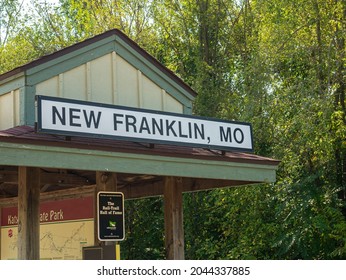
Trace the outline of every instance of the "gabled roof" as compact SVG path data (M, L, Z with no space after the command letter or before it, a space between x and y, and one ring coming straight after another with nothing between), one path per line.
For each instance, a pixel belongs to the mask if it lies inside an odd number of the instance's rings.
M223 153L219 151L197 148L157 144L151 145L141 143L108 139L95 139L88 137L68 137L36 133L34 128L29 126L21 126L5 130L0 132L0 181L1 191L5 192L5 197L17 195L18 172L16 166L31 166L41 168L44 175L50 177L48 192L70 188L75 188L77 183L83 186L93 184L95 180L95 171L112 172L117 174L118 190L124 193L126 198L136 198L163 195L163 177L168 176L182 177L183 183L183 192L198 191L202 190L267 182L275 182L279 161L251 154L236 152L229 152ZM54 181L50 176L61 179ZM68 173L61 174L60 170L64 170ZM6 201L0 199L0 205Z
M119 40L123 42L144 59L146 63L150 64L156 68L169 78L175 82L181 87L185 90L193 97L197 95L195 91L180 78L156 59L143 49L136 43L118 29L113 29L101 34L100 34L81 42L75 44L48 55L46 55L38 59L24 65L18 67L8 72L4 73L0 75L0 82L12 77L16 76L21 73L26 74L30 70L36 67L70 54L81 49L108 39L113 39L118 42Z
M267 182L275 182L279 161L251 154L235 152L224 152L199 148L184 147L158 144L150 145L135 142L104 139L95 139L88 137L68 137L37 133L33 126L35 122L34 109L34 99L36 92L36 85L60 74L109 54L118 54L136 69L142 72L168 94L172 94L186 107L191 105L196 93L176 75L164 66L119 30L114 29L41 58L0 75L0 84L5 85L0 88L4 94L22 87L26 98L22 102L26 119L19 126L0 131L0 186L12 188L13 178L12 167L21 166L28 166L54 170L71 170L75 173L92 172L95 176L94 171L111 172L122 174L122 189L127 192L127 197L132 198L163 194L162 181L163 176L172 176L184 178L184 192L195 191L211 188ZM60 189L66 187L58 183ZM147 180L142 181L144 174ZM148 185L143 188L143 182Z

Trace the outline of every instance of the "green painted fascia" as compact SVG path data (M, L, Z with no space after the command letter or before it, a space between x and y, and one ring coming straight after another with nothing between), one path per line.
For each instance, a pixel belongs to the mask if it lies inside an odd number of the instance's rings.
M36 91L36 87L34 86L26 86L20 89L20 125L27 125L34 126L36 119L35 97Z
M56 58L50 61L27 70L26 72L28 85L35 85L41 82L49 79L60 74L82 65L90 61L98 58L112 52L114 48L113 42L105 42L105 40L102 40L102 45L100 41L96 43L77 50L73 52Z
M0 85L0 96L7 93L11 92L12 90L16 90L24 86L25 84L25 78L24 73L21 73L21 74L6 80L1 82Z
M192 101L191 104L188 106L184 106L183 109L183 114L188 115L192 115L193 111L192 113Z
M275 182L277 166L246 163L227 162L186 158L171 157L137 154L70 148L50 146L41 146L0 142L0 165L26 166L85 170L156 175L165 176L173 176L197 178L235 180L253 182Z

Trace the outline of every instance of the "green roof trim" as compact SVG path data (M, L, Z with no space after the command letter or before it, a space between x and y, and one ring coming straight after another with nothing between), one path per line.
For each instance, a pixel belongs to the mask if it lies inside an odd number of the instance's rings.
M20 75L15 75L17 76L12 78L14 79L8 79L8 83L4 81L2 85L0 80L0 96L7 93L11 92L12 90L16 90L21 88L25 86L25 79L24 74Z
M36 60L0 75L0 94L2 91L1 87L12 78L23 73L26 77L25 85L33 85L57 75L92 60L114 51L155 82L173 96L179 100L187 101L192 101L197 94L194 90L185 83L176 75L139 46L122 32L116 29L113 29L79 43L42 57Z
M114 29L46 56L42 57L38 59L4 74L0 75L0 95L5 94L14 90L20 89L21 93L21 125L34 125L35 121L34 104L34 98L36 91L36 85L46 80L110 53L115 52L135 68L139 70L146 76L183 105L183 110L185 114L192 114L192 104L196 94L193 90L171 71L164 66L124 34L118 30Z
M266 183L275 182L277 165L246 163L199 159L179 157L173 157L144 154L126 153L95 150L90 150L52 146L48 146L0 142L0 165L8 165L38 167L71 169L92 170L112 172L144 174L212 179L232 180L254 182L264 182Z

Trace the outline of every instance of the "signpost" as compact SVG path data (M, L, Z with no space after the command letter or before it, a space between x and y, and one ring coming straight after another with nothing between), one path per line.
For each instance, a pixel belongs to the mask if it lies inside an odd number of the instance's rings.
M252 129L250 124L246 123L199 117L188 115L163 112L105 104L44 96L37 96L37 131L43 133L58 134L70 136L86 136L110 138L121 140L140 142L168 144L207 148L211 149L244 151L249 152L253 152Z
M99 192L97 195L97 201L98 239L101 241L120 241L124 240L125 236L124 215L124 197L123 193L117 192Z

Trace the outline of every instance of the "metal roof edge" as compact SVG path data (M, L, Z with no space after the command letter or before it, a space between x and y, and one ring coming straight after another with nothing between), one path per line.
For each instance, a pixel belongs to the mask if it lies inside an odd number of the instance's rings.
M33 127L29 126L18 126L4 131L0 131L0 142L7 143L50 147L73 148L84 150L89 150L124 153L145 154L156 156L161 156L198 159L219 162L230 162L243 164L243 163L259 165L272 166L271 168L277 169L280 162L279 160L247 153L237 152L229 152L223 153L213 150L208 150L201 148L196 148L167 145L154 145L154 147L144 145L144 144L126 141L106 139L94 139L87 137L73 137L66 140L64 136L60 136L47 134L42 134L36 133Z

